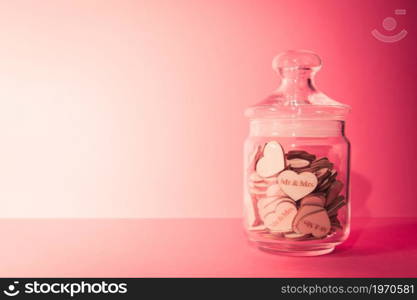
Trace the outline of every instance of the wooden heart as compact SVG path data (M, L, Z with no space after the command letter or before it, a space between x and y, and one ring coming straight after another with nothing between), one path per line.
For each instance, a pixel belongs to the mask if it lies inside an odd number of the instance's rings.
M283 201L286 201L291 203L295 205L295 201L289 198L281 198L274 196L272 197L263 197L259 199L258 204L258 208L260 215L262 218L269 213L275 211L278 204L279 204Z
M293 232L288 232L290 233L286 233L285 232L284 237L291 240L302 240L309 236L308 234L299 233Z
M309 234L311 233L314 237L319 238L326 236L329 232L331 228L331 224L327 213L324 209L319 211L308 214L300 218L295 226L296 232L305 234Z
M262 177L269 177L277 174L285 168L285 158L283 150L280 144L275 141L271 141L265 145L263 152L263 157L258 160L256 164L256 172Z
M341 181L337 180L335 180L331 185L328 191L326 201L326 206L328 206L332 204L339 194L343 188L343 184Z
M264 198L260 198L257 205L261 216L262 216L270 212L275 210L276 204L278 203L279 199L278 197L262 197ZM273 208L267 208L271 206L271 205L275 205L274 206Z
M249 182L263 182L264 180L263 178L259 176L256 172L252 172L249 176Z
M285 197L286 195L281 189L279 185L278 184L275 184L271 185L267 188L266 195L269 197L275 196L280 197Z
M324 207L326 202L326 198L322 195L318 194L312 194L305 197L301 200L301 206L308 205L314 205L322 207Z
M309 172L303 172L299 174L291 170L287 170L280 173L278 177L278 183L282 191L296 201L302 198L312 192L316 188L317 184L317 177L313 173Z
M264 146L259 144L249 157L248 160L248 169L252 171L256 169L256 164L258 160L262 157L263 149Z
M323 210L323 208L315 205L304 205L299 208L296 216L293 221L293 226L292 224L293 230L294 232L298 232L296 226L299 220L304 217L314 212L317 212Z
M293 220L297 213L297 209L294 202L289 201L280 201L277 205L275 209L267 213L263 217L264 225L273 232L287 232L292 231L292 226Z

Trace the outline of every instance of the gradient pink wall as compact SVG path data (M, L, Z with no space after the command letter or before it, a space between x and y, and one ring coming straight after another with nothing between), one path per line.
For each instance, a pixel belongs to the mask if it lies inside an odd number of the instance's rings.
M296 48L312 49L324 59L324 66L318 77L318 86L332 97L353 106L347 131L353 146L352 161L353 216L417 216L417 197L413 188L417 183L416 135L417 65L416 61L417 1L189 1L1 1L0 6L0 183L0 217L236 217L241 215L242 144L248 128L243 115L244 108L267 95L278 83L270 67L272 57L280 51ZM407 16L397 16L398 31L403 28L409 32L404 40L391 44L378 41L369 33L375 28L386 34L380 22L398 8L407 9Z

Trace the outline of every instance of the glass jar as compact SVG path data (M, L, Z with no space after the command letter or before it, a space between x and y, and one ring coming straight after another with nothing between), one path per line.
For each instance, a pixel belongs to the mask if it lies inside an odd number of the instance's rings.
M308 256L330 253L335 246L343 242L349 234L350 218L349 183L350 145L345 135L345 118L350 109L347 105L334 101L316 89L313 78L321 66L321 59L315 54L305 50L284 52L273 59L273 67L281 77L281 83L277 90L262 102L248 108L244 114L250 119L250 132L245 142L244 191L245 225L249 240L262 249L284 254Z

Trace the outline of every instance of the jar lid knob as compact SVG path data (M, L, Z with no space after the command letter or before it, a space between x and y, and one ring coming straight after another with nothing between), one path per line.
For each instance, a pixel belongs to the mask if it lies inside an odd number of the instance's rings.
M291 50L279 54L274 58L272 63L273 69L283 76L287 71L294 72L301 71L309 71L309 70L314 72L320 69L322 63L320 57L312 51L304 50Z
M320 57L312 51L304 50L291 50L278 54L273 60L273 68L280 76L280 83L277 89L273 93L263 100L255 105L250 107L246 111L246 116L252 119L263 118L317 120L345 120L346 115L351 110L349 106L332 99L316 88L314 81L315 74L321 67L322 63Z

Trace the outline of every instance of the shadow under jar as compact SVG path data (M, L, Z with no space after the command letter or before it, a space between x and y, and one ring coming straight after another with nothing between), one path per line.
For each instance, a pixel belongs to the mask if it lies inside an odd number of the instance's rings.
M277 90L265 100L247 109L245 113L250 121L249 135L245 142L244 191L245 225L249 240L261 249L289 255L311 256L325 254L331 252L335 246L343 242L349 234L350 218L349 184L350 144L345 135L345 119L350 107L329 98L314 87L313 75L320 69L321 62L318 56L308 51L288 51L277 56L273 62L274 68L281 77L281 83Z

